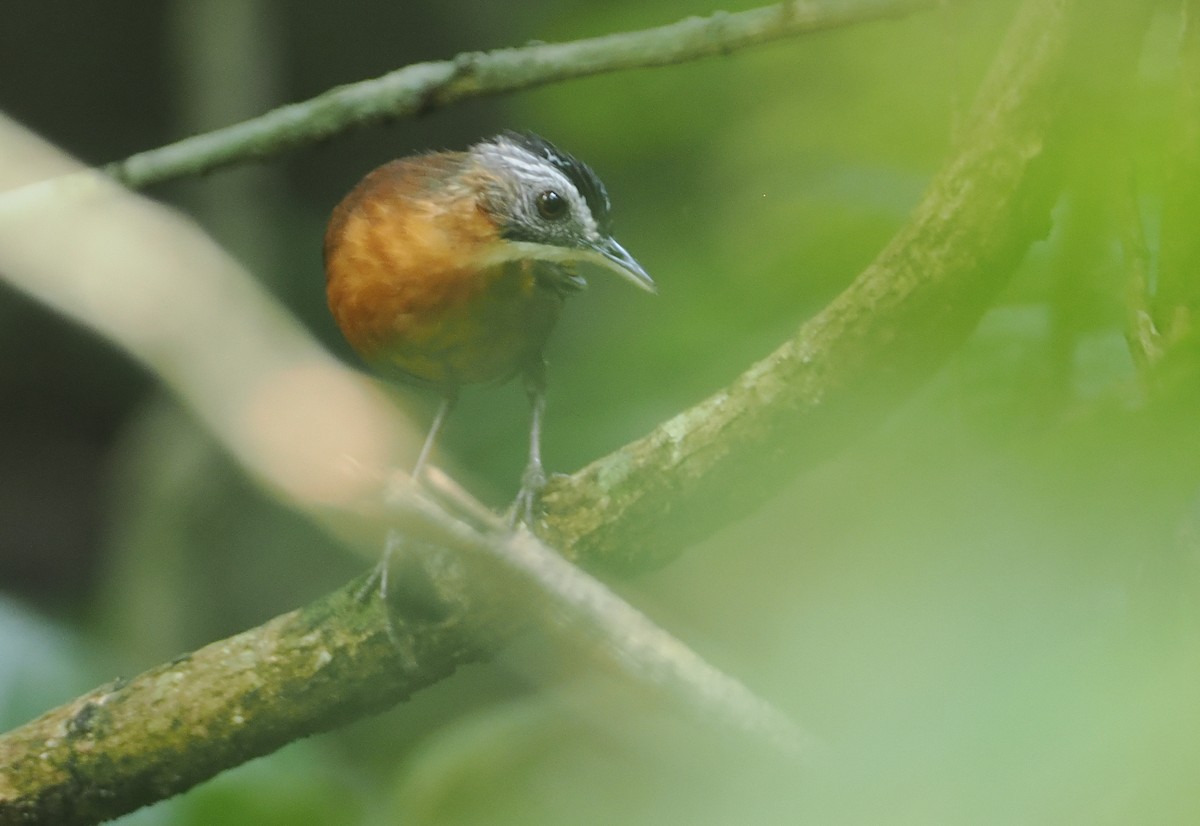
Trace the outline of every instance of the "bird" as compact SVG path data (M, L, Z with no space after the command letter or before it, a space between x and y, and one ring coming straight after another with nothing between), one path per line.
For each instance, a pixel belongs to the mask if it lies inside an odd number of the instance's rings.
M347 343L383 378L430 389L441 398L411 474L418 481L462 386L503 382L521 376L531 408L527 461L510 515L510 526L532 522L546 478L541 449L546 386L545 345L567 298L587 286L576 265L595 264L652 293L656 282L613 236L611 203L604 184L589 166L533 132L506 131L458 151L426 152L390 161L368 173L334 208L325 233L323 250L327 304Z

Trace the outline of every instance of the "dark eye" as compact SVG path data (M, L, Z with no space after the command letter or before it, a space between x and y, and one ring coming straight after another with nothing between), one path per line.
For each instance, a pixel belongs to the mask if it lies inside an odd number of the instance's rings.
M568 202L557 192L553 190L547 190L538 194L535 201L539 214L547 220L557 220L563 218L569 210Z

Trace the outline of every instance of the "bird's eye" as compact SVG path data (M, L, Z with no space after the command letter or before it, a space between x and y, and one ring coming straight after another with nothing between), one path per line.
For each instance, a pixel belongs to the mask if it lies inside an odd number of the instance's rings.
M553 190L547 190L538 194L535 201L538 212L546 220L557 220L562 218L568 213L569 207L567 200L557 192Z

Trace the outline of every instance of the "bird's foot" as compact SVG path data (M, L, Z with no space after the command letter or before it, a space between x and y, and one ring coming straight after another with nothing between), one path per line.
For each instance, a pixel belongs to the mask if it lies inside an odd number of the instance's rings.
M354 595L356 601L363 604L367 603L371 597L377 594L382 601L387 602L388 578L391 559L391 550L389 546Z
M376 594L381 602L385 617L387 635L399 657L403 668L408 671L415 670L417 666L415 654L410 643L401 635L397 627L391 597L391 579L393 563L402 540L398 534L392 533L386 541L384 551L380 559L355 594L355 599L364 605Z
M540 513L541 497L547 482L547 476L541 464L530 464L526 469L522 477L521 487L507 514L508 528L513 529L522 524L532 529L536 516Z

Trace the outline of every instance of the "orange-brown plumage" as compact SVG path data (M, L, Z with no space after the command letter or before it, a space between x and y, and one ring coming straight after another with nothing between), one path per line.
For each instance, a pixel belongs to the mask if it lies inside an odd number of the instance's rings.
M369 174L335 209L325 239L327 296L331 312L350 344L367 360L387 372L441 387L506 378L539 353L561 304L561 296L537 289L533 263L515 261L482 265L502 241L497 227L458 177L467 174L463 153L445 153L391 162Z
M608 197L603 185L588 166L534 135L506 133L462 151L434 153L393 161L369 173L335 208L326 231L324 252L328 303L337 324L353 348L383 373L439 389L444 399L413 471L417 476L461 385L523 376L533 409L529 458L515 512L527 519L544 478L540 455L541 418L544 407L544 346L567 295L584 286L572 264L588 260L617 273L645 289L654 290L649 276L611 235Z

